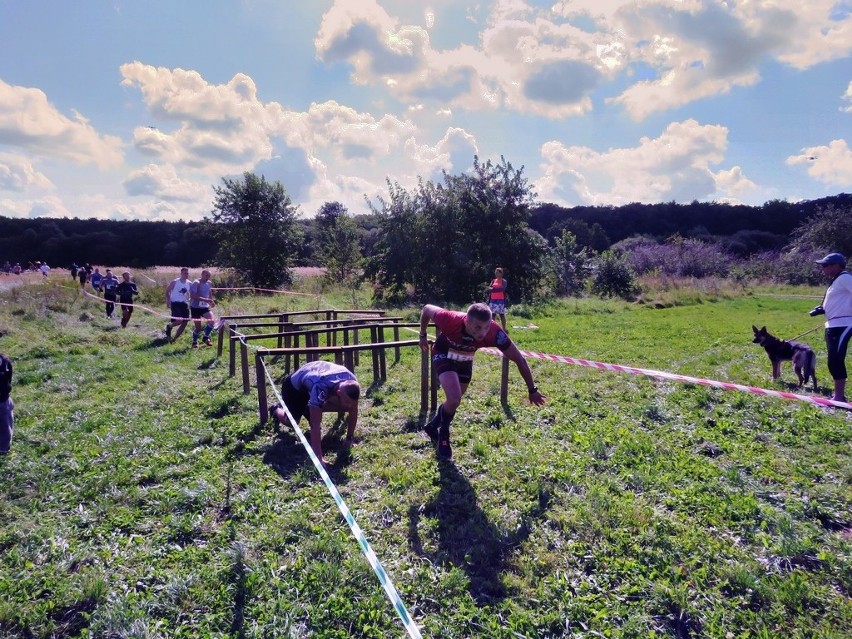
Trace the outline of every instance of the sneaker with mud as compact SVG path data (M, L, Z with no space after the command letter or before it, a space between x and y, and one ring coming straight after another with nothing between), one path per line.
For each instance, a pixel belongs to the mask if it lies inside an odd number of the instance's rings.
M191 348L195 349L199 348L198 344L197 342L193 342L191 345Z
M210 347L214 344L212 344L212 340L208 337L206 338L204 338L203 342L205 345L206 346Z

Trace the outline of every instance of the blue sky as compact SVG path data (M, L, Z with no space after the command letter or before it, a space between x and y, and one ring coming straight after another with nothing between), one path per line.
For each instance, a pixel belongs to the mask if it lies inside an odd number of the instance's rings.
M376 0L103 0L0 0L0 215L8 217L66 217L150 220L199 220L210 212L214 185L249 170L282 182L302 215L311 218L325 201L340 201L356 215L385 193L387 180L412 188L418 180L468 170L475 155L521 165L539 201L573 205L709 200L761 204L771 199L808 200L852 190L852 0L558 0L542 1Z

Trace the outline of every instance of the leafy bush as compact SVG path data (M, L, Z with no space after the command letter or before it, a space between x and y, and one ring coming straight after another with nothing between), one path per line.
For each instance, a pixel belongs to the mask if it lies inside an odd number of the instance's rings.
M596 264L595 271L592 281L592 293L605 297L618 297L629 300L634 298L638 291L635 272L628 262L613 251L605 251L600 257Z

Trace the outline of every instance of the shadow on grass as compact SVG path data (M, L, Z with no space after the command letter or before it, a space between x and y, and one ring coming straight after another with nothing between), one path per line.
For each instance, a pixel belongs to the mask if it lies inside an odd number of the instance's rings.
M257 453L263 453L262 462L273 468L283 479L299 474L307 481L312 474L319 482L319 477L306 451L289 425L279 425L269 422L269 427L274 429L274 441L267 447L257 449ZM329 475L336 485L345 484L348 478L345 472L346 467L353 461L350 447L345 444L346 418L336 420L330 427L323 427L322 447L325 457L330 453L336 453L334 461L328 468ZM309 429L304 420L300 425L307 439L309 437Z
M521 523L514 532L506 533L493 524L477 503L476 492L468 480L451 461L439 460L440 488L435 498L424 506L412 505L409 509L409 542L416 553L429 559L432 563L456 567L468 576L470 596L481 606L493 604L505 598L507 593L501 577L506 568L506 559L519 544L530 536L532 520L541 518L548 507L551 497L548 490L539 495L538 502L521 519ZM419 531L421 518L433 518L438 520L437 539L438 551L428 552L424 549Z
M138 351L145 351L163 347L170 343L168 339L164 337L158 337L142 343L138 344L133 347L133 350Z

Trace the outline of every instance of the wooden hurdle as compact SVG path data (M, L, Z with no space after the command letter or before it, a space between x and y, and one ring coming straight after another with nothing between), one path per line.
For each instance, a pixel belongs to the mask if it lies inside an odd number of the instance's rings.
M293 311L259 314L233 315L224 315L219 318L220 326L218 333L217 356L221 357L223 350L225 327L232 323L245 326L245 320L276 320L268 324L280 327L279 331L283 332L283 326L289 322L291 318L300 317L308 315L323 316L329 321L338 320L341 315L360 315L366 319L384 317L386 311L375 309L316 309L314 310ZM280 341L277 346L281 347Z
M237 343L240 342L243 377L247 377L248 360L247 351L248 342L274 339L278 341L277 349L283 349L283 356L285 360L285 368L289 370L292 356L295 369L300 365L299 356L304 355L310 361L316 358L313 351L295 351L287 349L298 349L303 345L299 342L304 338L304 347L315 348L320 346L319 339L320 335L330 333L342 333L344 346L348 346L351 332L354 345L360 344L357 333L361 330L369 330L371 337L370 344L382 343L382 349L374 353L374 370L381 369L383 376L386 365L385 348L394 348L396 362L400 357L400 328L419 328L419 323L414 322L404 323L397 321L390 323L364 323L360 320L347 320L339 321L331 320L339 325L327 327L323 321L320 327L304 330L288 330L294 328L289 324L284 325L284 332L250 334L243 335L238 332L238 325L232 325L229 329L229 375L234 377L236 370L236 355ZM385 342L385 329L393 329L393 342ZM337 339L327 338L326 347L335 348ZM360 351L356 349L354 353L354 364L358 365L358 355Z

